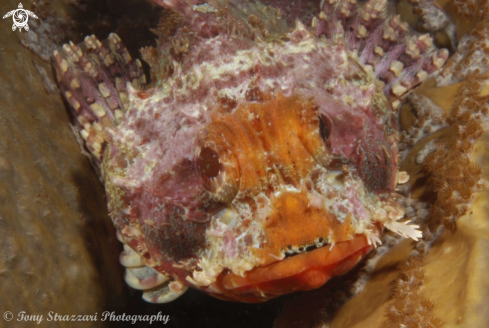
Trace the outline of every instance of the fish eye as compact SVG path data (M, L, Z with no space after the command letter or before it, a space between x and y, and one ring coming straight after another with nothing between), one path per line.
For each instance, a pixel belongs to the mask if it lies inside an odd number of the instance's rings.
M234 136L223 122L218 121L210 124L206 127L199 131L196 142L193 161L194 169L195 174L199 176L203 187L209 192L213 200L226 203L232 201L238 192L240 183L240 172L238 163L235 152L230 149L230 139Z
M196 162L198 171L200 175L205 181L209 181L217 177L221 171L219 159L218 154L212 149L208 147L204 147L200 152L197 158Z
M320 115L322 116L319 116L319 131L323 142L325 142L329 139L331 132L329 121L324 115Z

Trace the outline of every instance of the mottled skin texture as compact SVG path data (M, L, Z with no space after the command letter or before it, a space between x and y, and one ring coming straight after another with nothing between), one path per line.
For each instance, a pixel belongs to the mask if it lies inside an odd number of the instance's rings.
M333 276L347 271L378 242L382 225L415 239L420 235L413 226L397 222L404 214L392 196L396 183L398 158L396 118L391 104L445 61L446 53L433 48L428 37L417 37L395 17L385 17L385 1L372 1L360 7L348 2L333 4L326 2L318 19L312 19L313 28L306 28L299 20L288 33L289 21L281 19L280 8L266 7L260 4L211 2L205 7L182 1L167 1L167 5L179 12L182 17L174 22L174 35L163 39L158 49L142 51L158 78L152 86L142 89L145 82L138 61L131 60L117 35L112 35L103 44L91 37L78 47L72 44L55 54L60 87L73 110L76 125L102 175L107 193L109 210L121 240L130 247L123 256L134 253L136 264L120 261L129 268L143 266L155 268L138 276L135 286L154 289L145 293L149 302L169 301L160 295L175 295L185 290L183 285L195 287L222 299L257 302L292 291L316 288ZM299 7L297 13L309 18L309 6ZM170 277L171 284L160 286L164 276Z

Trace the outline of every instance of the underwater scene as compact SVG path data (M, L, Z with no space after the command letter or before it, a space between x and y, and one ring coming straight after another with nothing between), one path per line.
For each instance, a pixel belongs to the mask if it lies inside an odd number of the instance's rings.
M489 114L489 0L52 0L26 1L0 0L0 223L0 327L44 326L49 327L221 327L388 328L487 327L489 323Z

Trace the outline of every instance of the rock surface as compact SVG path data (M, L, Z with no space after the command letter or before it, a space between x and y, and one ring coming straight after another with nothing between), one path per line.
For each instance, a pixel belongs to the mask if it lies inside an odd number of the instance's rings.
M87 161L81 153L68 124L68 115L59 95L49 95L44 89L41 76L35 66L42 67L50 78L51 66L29 52L19 42L25 32L13 32L10 25L12 21L7 19L1 22L0 45L0 87L1 91L0 104L0 229L0 277L0 311L8 310L16 314L23 310L28 314L44 314L45 321L49 311L61 314L81 313L93 314L109 301L106 295L117 295L123 292L122 272L117 263L120 247L107 214L104 190ZM17 2L7 1L1 8L17 8ZM103 326L100 321L93 325ZM71 323L63 323L68 327Z

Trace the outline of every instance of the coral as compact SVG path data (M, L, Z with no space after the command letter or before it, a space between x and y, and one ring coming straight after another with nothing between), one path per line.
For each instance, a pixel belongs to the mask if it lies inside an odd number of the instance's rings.
M446 115L442 109L432 102L430 98L416 92L412 92L406 96L404 103L400 111L400 117L401 131L399 148L401 156L401 160L404 160L411 149L423 139L439 130L448 126L446 122ZM409 111L414 111L411 113L405 113Z
M437 77L437 83L440 87L457 82L464 81L470 82L473 78L481 77L489 68L489 61L487 57L489 53L489 22L485 21L482 21L468 34L461 39L457 51L446 64L441 72Z
M437 42L443 46L447 46L454 50L457 48L457 44L456 27L454 23L447 14L434 0L409 0L409 2L413 7L413 11L420 19L419 28L434 35Z
M441 320L435 317L433 312L434 308L434 304L420 294L423 283L424 274L421 265L422 259L414 255L400 266L400 271L399 278L396 278L393 297L395 301L388 306L386 316L389 318L389 327L424 328L438 328L443 326Z
M489 25L485 22L481 22L475 30L461 40L458 50L443 69L437 78L438 83L441 87L454 82L465 81L458 89L451 106L451 112L447 121L453 133L443 140L435 142L435 150L426 156L423 165L429 177L428 183L433 186L433 190L438 194L432 209L433 221L442 222L450 229L455 229L455 220L465 212L464 205L470 201L473 191L480 187L479 180L481 176L481 171L479 167L472 163L470 157L475 143L486 128L488 109L487 101L488 97L485 93L485 74L489 68L489 64L483 56L484 51L489 51L485 43L489 38Z
M421 30L432 32L438 44L445 46L450 47L452 52L456 51L458 42L468 33L475 30L477 25L485 20L489 12L489 7L486 1L472 0L406 0L410 3L411 8L406 6L403 8L407 10L412 9L419 19L412 19L414 24Z
M481 18L489 16L489 5L487 1L479 0L453 0L453 9L454 13L462 15L465 19L472 18Z
M432 218L434 222L441 222L448 228L452 230L455 229L455 223L458 218L465 213L466 207L464 205L470 202L473 191L480 187L478 183L481 175L481 171L479 167L471 162L470 157L471 152L476 139L482 134L482 129L480 125L477 121L473 120L464 125L460 124L456 124L455 136L456 140L452 140L440 142L435 146L435 150L428 155L423 163L424 168L429 176L428 183L435 187L433 189L437 196L432 208Z

